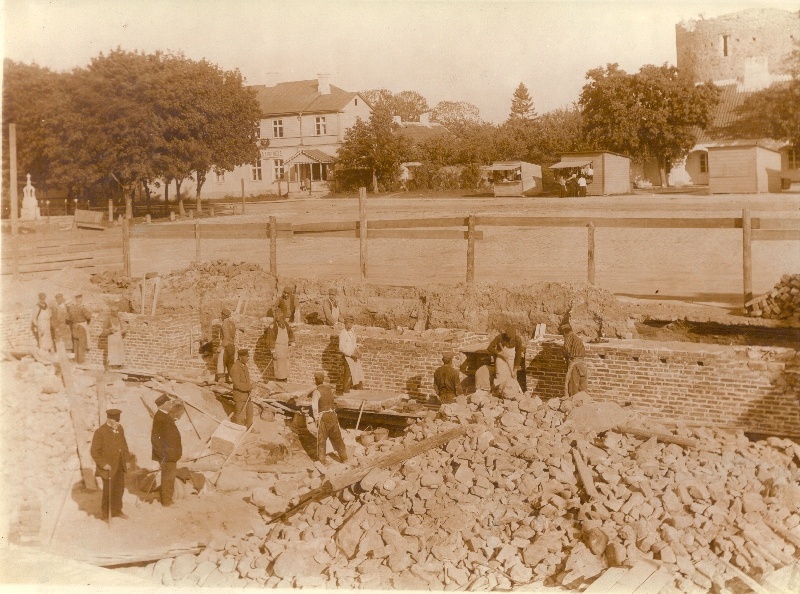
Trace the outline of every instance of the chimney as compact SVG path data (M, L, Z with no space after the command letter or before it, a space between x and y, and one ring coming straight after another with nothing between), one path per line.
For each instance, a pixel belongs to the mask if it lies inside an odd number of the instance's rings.
M743 90L748 92L757 91L764 89L770 85L772 81L769 71L767 56L760 56L747 58L744 65Z
M318 79L318 92L322 95L326 95L330 94L330 86L329 79L330 75L325 73L317 75Z
M424 113L420 114L419 119L420 124L424 125L425 126L430 127L430 115L429 111Z
M280 79L280 72L267 72L265 76L265 86L270 87L277 85Z
M396 116L393 116L393 123L400 125L402 125L402 117L398 115L394 115Z

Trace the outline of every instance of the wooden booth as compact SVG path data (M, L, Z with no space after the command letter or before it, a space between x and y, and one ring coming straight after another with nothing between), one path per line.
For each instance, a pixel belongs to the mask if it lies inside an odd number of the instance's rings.
M781 156L780 152L753 143L749 145L708 146L708 176L709 190L711 194L781 192Z
M489 180L492 184L495 197L532 195L541 194L543 189L542 184L542 171L541 166L521 161L499 161L486 168Z
M561 176L566 180L570 195L575 196L579 195L576 181L582 174L586 181L586 190L585 195L594 196L631 193L630 170L630 158L614 153L602 151L590 152L563 153L559 162L549 168L554 170L557 178Z

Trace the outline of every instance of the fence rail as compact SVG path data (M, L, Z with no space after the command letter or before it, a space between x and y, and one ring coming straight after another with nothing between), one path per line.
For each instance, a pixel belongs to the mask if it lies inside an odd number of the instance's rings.
M112 228L102 232L74 230L63 232L51 232L38 235L13 235L4 233L2 237L2 274L56 271L68 266L97 272L122 269L124 244L122 232L119 228Z

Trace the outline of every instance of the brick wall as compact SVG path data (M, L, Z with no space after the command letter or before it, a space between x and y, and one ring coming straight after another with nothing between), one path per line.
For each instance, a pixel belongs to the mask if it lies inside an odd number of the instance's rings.
M612 400L657 418L686 420L779 435L800 436L800 394L796 380L800 354L786 348L744 347L690 343L612 340L604 344L586 344L590 394L597 400ZM390 331L368 329L359 331L367 388L406 393L418 399L432 396L432 376L443 350L455 350L489 340L487 335L458 331L448 332L440 338L402 337ZM197 353L202 329L197 313L154 317L121 314L130 323L126 344L129 369L147 371L213 368L212 360L204 361ZM341 381L341 360L338 350L338 335L321 326L298 326L295 332L296 343L290 362L290 381L311 384L313 372L322 368L333 384ZM528 387L544 398L562 396L565 368L558 337L539 343L528 343ZM252 377L269 381L272 372L261 320L253 318L242 320L238 346L251 349ZM3 316L3 334L19 344L33 343L28 316ZM100 336L104 314L98 314L91 324L89 363L101 366L106 346ZM214 327L215 341L219 331Z

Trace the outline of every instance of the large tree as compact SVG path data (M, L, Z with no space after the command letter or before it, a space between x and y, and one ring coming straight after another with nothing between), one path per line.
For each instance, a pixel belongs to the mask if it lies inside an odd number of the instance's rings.
M533 101L526 86L520 82L512 97L509 119L534 119L537 115L534 108Z
M672 159L682 158L696 142L696 129L707 127L718 99L718 89L712 84L694 85L690 79L681 75L675 67L667 65L660 66L644 65L637 74L629 74L619 68L617 64L609 64L606 68L591 69L585 77L590 81L583 88L580 98L587 140L597 148L624 153L638 160L655 159L659 167L662 184L667 184L667 162Z
M463 101L441 101L431 110L431 121L437 122L443 125L452 131L470 124L477 124L481 122L479 108L471 103Z
M427 101L422 95L415 91L403 91L393 96L392 105L392 115L401 117L402 121L415 122L419 121L422 114L430 111Z
M399 176L399 165L411 153L407 140L402 134L396 134L397 125L393 123L391 112L386 104L380 103L375 106L368 122L358 119L355 124L348 129L338 153L337 171L341 171L347 177L347 171L370 171L375 186L379 185L386 189L396 186Z

